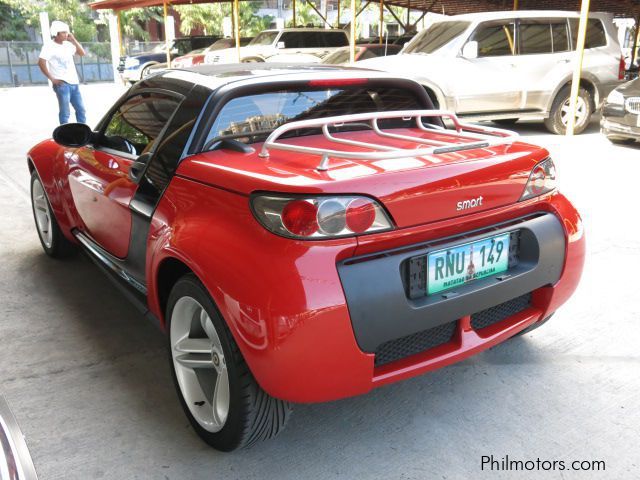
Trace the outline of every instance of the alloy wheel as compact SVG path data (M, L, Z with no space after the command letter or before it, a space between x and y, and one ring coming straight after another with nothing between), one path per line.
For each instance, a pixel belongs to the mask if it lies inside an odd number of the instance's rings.
M226 361L218 333L209 315L202 305L192 297L184 296L177 301L172 311L170 331L171 352L177 380L184 400L191 414L202 428L213 433L220 431L224 426L228 416L230 404L230 387Z
M42 185L39 179L35 179L33 182L31 194L37 229L43 242L47 248L51 248L53 241L52 216L50 208Z

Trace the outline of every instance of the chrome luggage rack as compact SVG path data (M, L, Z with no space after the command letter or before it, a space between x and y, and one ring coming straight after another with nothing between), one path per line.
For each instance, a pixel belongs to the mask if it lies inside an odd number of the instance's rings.
M381 160L442 154L465 150L513 143L518 137L517 133L506 130L460 122L455 113L439 110L421 110L417 111L403 111L377 112L337 116L286 123L275 129L264 142L259 156L263 158L269 157L269 150L278 150L317 155L322 157L320 164L315 169L319 171L326 171L331 157L353 160ZM405 149L335 137L329 130L330 127L339 127L356 122L368 122L374 133L381 137L414 142L429 146L413 149ZM334 143L358 147L364 147L374 151L358 152L301 146L277 142L280 136L289 131L306 128L321 128L325 138ZM443 133L465 140L474 140L463 143L446 142L414 136L397 134L381 130L377 121L392 118L400 118L404 120L415 119L416 127L424 132ZM455 129L448 129L435 125L425 126L421 120L426 117L450 118ZM428 159L433 163L440 163L440 159Z

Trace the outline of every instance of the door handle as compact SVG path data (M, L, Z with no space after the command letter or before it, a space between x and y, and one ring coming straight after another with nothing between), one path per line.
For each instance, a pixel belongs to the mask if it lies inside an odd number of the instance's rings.
M565 63L570 63L571 60L569 59L562 59L561 61L560 59L557 63L561 64L563 63L567 64Z

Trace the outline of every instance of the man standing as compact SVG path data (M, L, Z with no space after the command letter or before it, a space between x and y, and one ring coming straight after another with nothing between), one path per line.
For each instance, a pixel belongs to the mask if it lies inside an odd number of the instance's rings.
M63 124L68 122L70 115L70 102L74 108L77 122L86 124L85 110L79 87L79 81L73 58L74 54L85 56L85 51L75 38L70 32L67 24L57 20L52 22L50 31L54 41L45 42L39 57L38 65L43 73L51 82L59 103L59 123Z

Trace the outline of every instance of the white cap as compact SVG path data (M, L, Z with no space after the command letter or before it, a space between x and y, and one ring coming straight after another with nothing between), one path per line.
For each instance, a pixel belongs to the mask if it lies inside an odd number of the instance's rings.
M50 29L50 33L52 37L56 37L58 33L63 32L68 32L70 31L69 26L65 23L61 21L56 20L52 22Z

